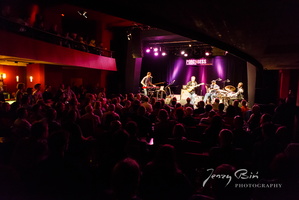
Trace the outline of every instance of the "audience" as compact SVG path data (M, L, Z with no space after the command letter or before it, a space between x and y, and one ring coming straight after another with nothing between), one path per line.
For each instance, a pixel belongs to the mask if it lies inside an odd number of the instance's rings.
M290 173L294 173L292 184L298 182L299 176L294 169L299 166L297 147L293 136L289 124L277 123L281 121L275 110L272 114L263 112L258 104L247 110L244 118L244 112L237 111L233 105L218 104L218 109L213 109L212 105L208 104L198 103L199 110L183 105L174 98L167 106L164 99L148 98L138 94L129 94L100 97L95 93L88 92L80 98L70 87L65 91L63 83L56 94L47 86L43 92L39 85L35 89L43 94L37 101L30 100L31 92L26 93L25 85L18 84L18 98L21 103L15 102L11 104L0 102L0 129L6 133L1 134L0 146L2 153L0 157L0 166L7 166L16 171L17 179L11 179L21 183L15 183L16 191L14 195L30 195L35 194L42 199L47 196L53 199L61 197L63 199L80 197L89 199L100 196L100 199L185 199L222 199L228 197L232 198L228 191L240 192L245 190L236 190L216 188L203 188L197 191L197 187L203 183L206 169L219 167L220 172L226 169L238 169L243 168L259 172L258 182L266 183L274 178L283 183L288 185L286 179L290 179ZM264 192L260 190L247 190L243 199L258 199ZM282 169L289 169L289 173L284 173ZM205 187L219 183L207 183ZM281 107L276 109L281 113Z

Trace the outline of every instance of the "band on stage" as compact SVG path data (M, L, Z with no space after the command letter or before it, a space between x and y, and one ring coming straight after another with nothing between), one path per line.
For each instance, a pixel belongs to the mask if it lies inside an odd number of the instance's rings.
M210 84L204 83L198 83L195 76L191 76L190 81L185 85L183 87L188 93L191 100L191 104L197 103L196 100L198 100L197 89L200 86L204 86L206 91L204 95L201 96L204 103L213 103L216 98L225 103L229 103L233 100L237 100L241 101L244 97L243 83L239 82L236 87L232 85L226 85L224 84L231 81L228 79L224 80L224 81L220 78L212 80ZM142 78L141 82L144 93L144 95L150 97L156 94L157 98L160 93L162 98L167 97L167 93L172 94L169 86L173 84L175 80L171 83L166 86L155 86L161 84L166 84L163 82L153 84L152 81L153 78L151 72L147 72L146 76ZM223 89L216 83L221 81L223 84ZM169 92L166 91L167 87L169 90Z

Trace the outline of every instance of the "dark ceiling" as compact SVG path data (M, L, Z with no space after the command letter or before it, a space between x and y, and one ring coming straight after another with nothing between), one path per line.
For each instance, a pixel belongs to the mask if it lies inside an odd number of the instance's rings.
M91 0L77 1L63 0L63 2L102 12L172 32L182 36L207 43L227 51L250 62L258 67L266 69L299 69L299 49L297 46L299 43L299 1L295 0L284 1L282 0L259 0L261 1L250 0L234 1L236 0L225 1L221 0L197 1L192 0L178 1L163 0L158 1L122 0L98 1Z

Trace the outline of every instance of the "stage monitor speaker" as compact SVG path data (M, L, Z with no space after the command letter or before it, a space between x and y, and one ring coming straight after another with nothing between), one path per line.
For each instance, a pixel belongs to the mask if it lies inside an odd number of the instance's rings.
M174 94L173 97L174 97L179 101L181 99L181 95L179 94Z
M165 104L170 104L172 98L170 97L166 97L165 102Z
M180 102L183 106L184 105L188 102L186 100L189 96L190 98L190 93L185 89L181 89L181 95Z

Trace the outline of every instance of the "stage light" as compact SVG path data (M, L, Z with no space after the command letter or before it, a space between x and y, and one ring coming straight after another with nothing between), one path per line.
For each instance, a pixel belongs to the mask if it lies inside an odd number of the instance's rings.
M210 52L206 51L205 54L205 56L210 56L212 54Z
M146 53L150 53L150 49L148 47L146 50Z
M166 56L167 55L166 52L162 52L162 56Z
M189 43L189 47L192 47L191 43L190 45Z
M16 82L19 82L19 76L16 76Z
M158 52L158 48L157 47L153 49L154 52Z
M185 53L185 51L183 49L181 52L181 55L184 55Z
M30 76L29 79L30 82L33 82L33 76Z
M62 12L61 16L64 17L65 16Z
M184 57L187 57L189 55L186 53L185 52Z
M154 55L157 56L160 54L157 52L155 52Z

